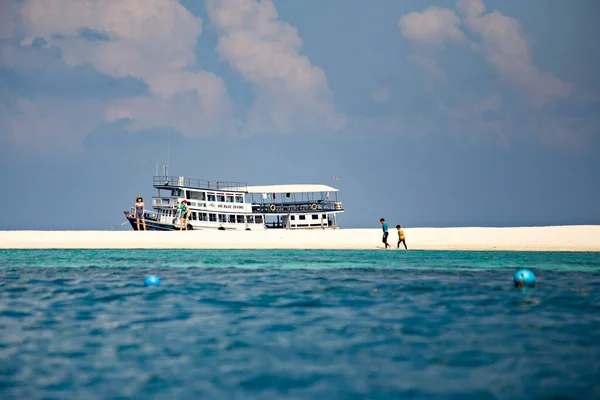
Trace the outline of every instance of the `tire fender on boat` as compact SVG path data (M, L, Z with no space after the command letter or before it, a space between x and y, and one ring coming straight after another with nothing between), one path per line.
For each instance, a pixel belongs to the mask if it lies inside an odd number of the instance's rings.
M275 204L271 204L269 208L270 211L272 212L276 211L276 206Z
M311 206L311 208L313 211L317 210L317 204L313 203Z

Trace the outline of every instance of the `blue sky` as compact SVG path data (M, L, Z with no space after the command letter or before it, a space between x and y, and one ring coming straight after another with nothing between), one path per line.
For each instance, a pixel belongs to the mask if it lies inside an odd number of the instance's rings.
M0 3L0 166L4 174L1 206L0 229L108 229L123 222L122 211L128 209L137 195L154 195L151 185L156 166L165 164L170 134L170 174L217 180L244 180L250 184L323 183L337 186L347 211L339 221L343 227L377 227L379 218L409 226L505 226L571 224L600 224L600 56L598 47L600 7L593 1L530 0L524 1L476 0L445 1L263 0L137 0L5 0Z

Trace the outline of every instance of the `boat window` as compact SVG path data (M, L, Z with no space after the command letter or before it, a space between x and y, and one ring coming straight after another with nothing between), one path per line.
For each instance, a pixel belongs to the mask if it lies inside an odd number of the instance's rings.
M204 192L194 191L189 191L188 189L187 194L187 199L198 200L205 200L205 194Z
M254 216L252 215L248 215L247 218L247 222L250 223L254 223Z
M181 197L182 191L181 189L172 189L171 192L171 196L174 197Z
M191 215L191 220L195 220L193 221L197 220L197 214L196 212L192 212Z
M219 222L223 223L227 222L227 215L223 214L219 214L218 216L219 218Z
M289 218L291 218L291 220L295 220L295 216L293 215Z
M228 203L233 203L234 201L234 195L229 195L229 193L226 197Z
M317 215L312 215L312 219L314 220L318 220L319 218L319 216Z
M220 202L225 202L225 195L222 193L217 193L217 201Z
M237 223L244 223L244 216L242 215L237 215Z
M208 217L207 213L199 213L199 220L202 221L208 221Z
M235 198L235 202L238 203L244 203L244 199L242 195L236 195Z
M216 201L216 198L215 193L207 193L208 202L209 201Z
M299 220L305 220L306 219L305 215L300 215L299 218Z
M211 222L215 222L217 221L216 214L212 213L210 213L209 216L209 221Z
M256 215L255 218L255 223L260 224L264 223L263 222L263 216L261 215Z
M326 214L322 214L322 219L326 219L326 217L327 219Z
M235 215L231 214L230 216L229 214L229 222L231 223L235 223Z

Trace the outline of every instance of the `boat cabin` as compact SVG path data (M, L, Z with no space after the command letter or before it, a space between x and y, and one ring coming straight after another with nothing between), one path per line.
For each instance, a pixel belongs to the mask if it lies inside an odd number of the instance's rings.
M247 197L251 203L253 212L259 213L265 216L265 227L270 228L300 229L309 228L328 228L337 227L337 218L336 214L343 211L342 204L337 198L338 189L329 186L317 184L294 184L286 185L251 186L247 188Z

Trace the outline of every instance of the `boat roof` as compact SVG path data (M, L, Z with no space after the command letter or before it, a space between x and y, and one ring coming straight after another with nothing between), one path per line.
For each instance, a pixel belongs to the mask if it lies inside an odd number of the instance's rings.
M335 188L325 185L321 184L290 184L286 185L274 185L252 186L247 186L246 192L250 194L275 193L303 193L326 192L338 192L339 190Z

